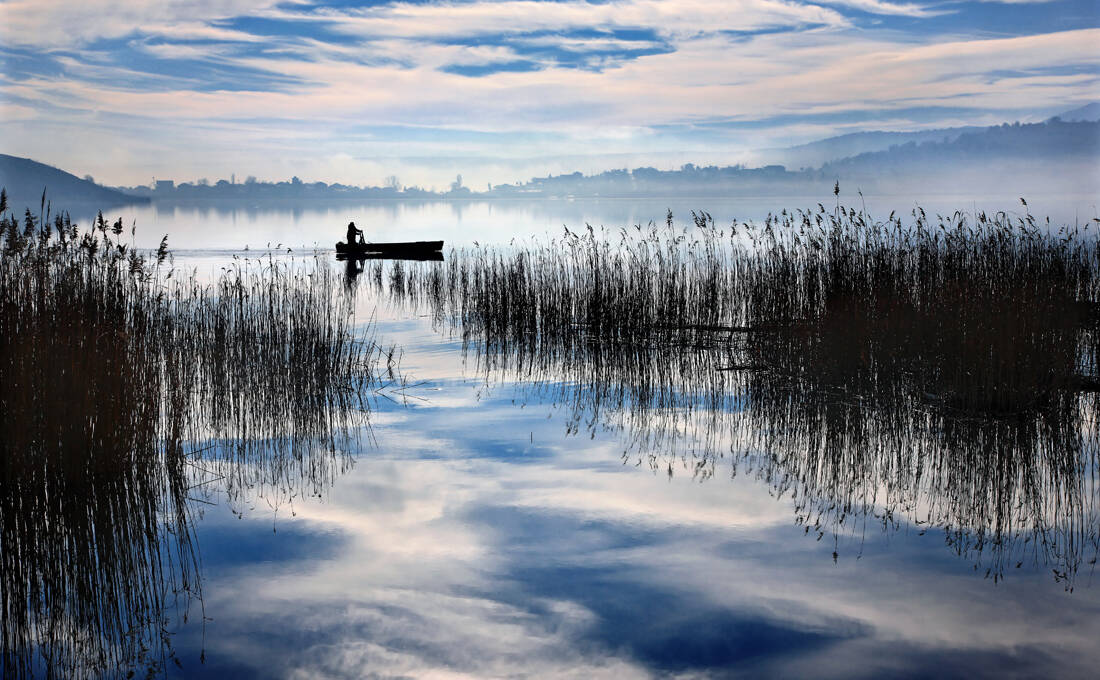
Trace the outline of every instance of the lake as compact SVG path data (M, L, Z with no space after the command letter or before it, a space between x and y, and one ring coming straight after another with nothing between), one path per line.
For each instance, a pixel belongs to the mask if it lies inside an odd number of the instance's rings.
M708 211L719 225L746 220L763 220L769 212L834 206L836 201L830 192L817 196L765 197L760 198L670 197L614 199L400 201L396 200L250 204L232 201L160 203L105 209L105 217L137 228L137 247L155 248L165 233L173 250L209 249L220 250L256 249L280 244L298 249L329 248L343 237L348 220L366 230L366 240L386 241L446 239L447 245L465 246L474 243L507 243L512 239L558 235L564 225L576 231L586 224L614 229L652 222L663 224L670 210L678 222L691 224L691 212ZM1021 216L1025 212L1018 195L964 196L924 195L863 197L842 188L840 203L858 209L864 206L877 219L884 219L893 211L905 217L919 205L929 214L1004 210ZM1027 197L1031 213L1064 224L1083 223L1100 216L1096 196L1075 194ZM83 225L90 224L96 211L85 208L73 211L73 220Z
M330 260L352 293L355 332L385 348L382 377L367 392L366 417L337 438L335 450L316 445L299 464L270 473L262 456L225 465L200 452L194 467L210 469L189 492L201 598L162 624L177 665L165 663L169 677L995 677L1089 677L1100 661L1100 589L1093 583L1100 517L1094 413L1069 409L1069 426L1085 432L1081 450L1060 449L1059 423L941 421L928 413L880 416L865 395L822 402L739 377L715 359L724 351L697 340L677 351L684 361L670 363L663 348L636 343L609 353L574 339L527 347L521 336L472 333L415 293L417 277L397 286L392 262L358 270ZM331 204L271 209L225 206L138 206L109 213L137 223L137 245L151 248L168 232L177 268L206 277L279 243L284 249L330 248L351 218L377 241L443 238L451 245L506 244L596 225L662 224L667 210L689 225L691 208L709 210L717 223L761 218L772 208L811 206L804 198L786 207L772 199ZM912 209L881 196L867 202L875 215ZM981 207L987 201L952 207L947 196L924 206L929 213ZM1089 197L1077 197L1050 214L1086 213ZM833 446L844 464L833 469L813 452ZM992 199L999 209L1020 210L1018 199ZM1031 203L1034 215L1059 203L1053 198ZM407 264L401 275L431 271L431 264Z

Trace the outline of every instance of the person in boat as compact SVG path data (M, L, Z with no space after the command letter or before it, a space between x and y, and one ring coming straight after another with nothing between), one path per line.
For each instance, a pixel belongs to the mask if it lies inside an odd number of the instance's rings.
M346 241L347 245L351 246L356 245L362 245L364 242L363 238L364 232L355 226L354 222L349 222L347 230ZM358 240L356 239L356 235L358 235Z

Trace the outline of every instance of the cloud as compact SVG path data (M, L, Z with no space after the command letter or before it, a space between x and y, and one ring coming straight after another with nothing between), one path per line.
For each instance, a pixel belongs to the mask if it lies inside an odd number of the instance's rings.
M3 5L4 45L39 57L39 63L13 59L0 85L2 97L39 111L38 122L21 118L0 120L3 141L27 156L44 157L40 149L93 162L81 141L91 136L131 147L139 130L145 147L166 160L230 153L238 171L262 175L274 151L282 161L317 167L339 154L375 159L409 156L519 157L683 153L725 154L737 163L746 149L802 141L814 131L787 119L850 115L855 120L913 110L951 110L951 122L987 121L993 116L1053 108L1054 103L1095 99L1098 29L980 39L854 24L849 9L920 18L953 6L854 0L821 4L774 0L719 3L696 0L621 0L603 3L514 0L381 5L358 9L258 0L183 2L69 3L14 0ZM712 124L757 122L751 131ZM144 169L115 180L134 182L148 173ZM434 139L415 133L434 130Z
M314 8L271 0L90 0L76 4L62 0L11 0L4 4L4 41L10 45L32 45L47 49L82 46L100 40L139 34L194 40L253 41L257 38L245 31L228 29L218 24L238 18L256 18L302 24L309 22L327 25L332 31L368 38L429 40L455 37L599 27L654 27L663 32L690 35L716 30L750 30L780 26L819 24L843 26L848 22L839 12L815 4L776 0L744 0L734 3L715 3L702 0L624 0L602 3L521 0L423 3L417 4L398 2L364 8ZM916 7L865 0L889 13L900 7Z
M4 42L9 45L32 45L48 49L74 48L100 40L123 37L138 32L150 32L178 38L191 38L249 40L249 37L222 30L209 24L216 19L262 12L278 4L278 0L86 0L76 3L64 0L9 0L4 3L2 29Z
M702 0L624 0L606 3L568 2L536 2L529 0L506 0L501 2L418 4L396 3L375 8L348 11L320 10L315 15L338 21L337 29L366 37L441 39L462 35L489 35L505 33L548 31L595 27L653 27L663 33L689 36L720 30L753 30L781 26L819 24L846 25L847 21L840 13L817 5L771 0L744 0L728 3L715 3Z
M6 101L0 100L0 119L7 121L26 120L33 120L36 116L36 111L30 107Z
M136 41L132 43L136 49L159 59L184 60L205 60L221 58L227 55L227 51L224 47L214 44L151 43L144 41Z
M894 3L881 0L822 0L823 4L832 5L838 5L848 7L872 14L894 16L903 16L919 18L931 17L949 13L954 10L931 9L924 5L909 3Z

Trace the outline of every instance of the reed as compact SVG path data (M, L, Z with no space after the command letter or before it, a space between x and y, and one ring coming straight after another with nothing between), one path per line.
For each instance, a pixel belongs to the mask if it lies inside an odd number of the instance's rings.
M459 334L483 371L525 384L532 398L551 400L569 410L571 431L609 426L627 432L632 452L671 473L678 456L694 475L713 475L717 456L732 455L734 471L750 472L793 500L798 521L819 536L858 535L868 521L896 528L911 522L940 529L952 548L997 580L1018 563L1049 564L1070 589L1077 569L1096 557L1098 519L1096 395L1099 247L1087 228L1054 229L1026 214L928 216L917 208L904 223L896 214L877 222L860 210L818 208L778 214L758 223L719 228L707 214L698 214L687 228L673 223L629 229L569 231L546 242L454 252L444 264L408 265L369 277L382 293L430 310L438 321Z
M165 241L156 253L139 253L124 243L125 227L99 217L91 229L83 232L64 215L34 217L28 210L21 221L0 213L0 602L4 677L127 677L133 672L159 673L176 660L171 647L172 622L186 620L201 595L199 561L192 528L195 498L221 492L233 497L247 487L284 500L320 490L351 462L341 440L363 417L362 388L370 383L376 352L373 344L354 341L339 280L324 262L310 268L274 261L238 263L211 284L174 276Z

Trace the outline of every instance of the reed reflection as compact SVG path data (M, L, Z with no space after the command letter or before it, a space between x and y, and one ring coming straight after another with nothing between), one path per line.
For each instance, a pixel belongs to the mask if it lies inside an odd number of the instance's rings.
M9 215L0 220L0 386L0 581L4 677L128 677L134 673L158 673L177 660L171 645L172 630L192 616L202 617L199 550L192 531L196 500L220 492L236 499L246 490L279 502L323 490L350 461L341 440L363 418L358 393L368 381L374 346L352 340L346 306L340 300L338 280L327 267L235 263L212 286L173 278L165 242L154 256L141 256L122 243L124 226L101 219L84 234L64 216L40 220L27 213L22 225Z
M370 278L386 296L431 310L438 323L460 333L467 351L491 380L518 381L531 399L563 405L571 412L570 430L618 427L628 436L627 454L672 472L677 459L696 476L713 476L717 459L730 453L734 473L751 473L794 502L797 520L818 538L857 536L870 524L893 530L911 524L940 531L951 548L996 581L1017 567L1045 565L1071 590L1078 570L1096 561L1100 523L1096 418L1098 243L1086 230L1054 230L1027 215L927 216L918 209L907 224L894 215L880 223L858 210L817 210L780 214L760 224L718 229L705 214L696 216L694 228L658 227L570 233L549 243L457 252L444 266L376 267Z

